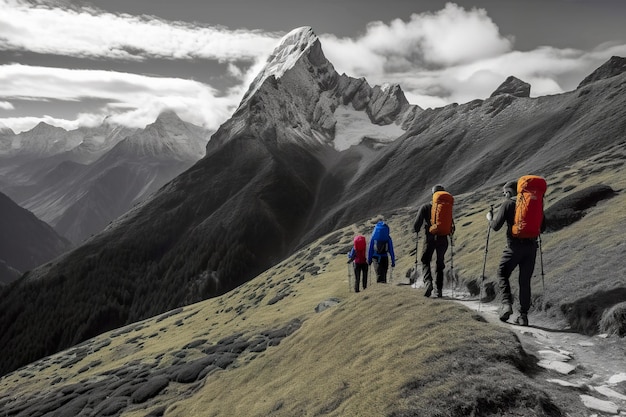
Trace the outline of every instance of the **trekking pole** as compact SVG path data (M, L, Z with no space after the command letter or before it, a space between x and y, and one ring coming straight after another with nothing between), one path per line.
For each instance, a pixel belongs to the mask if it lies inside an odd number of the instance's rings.
M419 233L416 232L416 236L415 253L415 264L414 277L413 288L417 288L418 270L418 249Z
M545 298L545 290L544 271L543 259L542 248L542 244L541 235L539 235L538 239L540 255L541 274L542 278L542 285L544 296Z
M451 267L452 287L452 295L454 298L455 294L456 284L456 279L454 273L454 266L453 261L454 249L453 236L451 233L450 238L450 243L451 249L450 256L451 254L450 263Z
M491 227L490 220L488 223L488 229L485 247L483 266L482 273L481 282L479 290L479 306L478 310L481 311L481 306L483 286L484 286L485 274L486 263L488 250L488 246L490 234ZM493 218L493 205L490 205L490 209L489 213L491 213L491 218Z
M348 271L348 282L349 292L352 292L352 287L353 289L352 282L352 277L350 269L351 269L351 263L349 262L347 263Z

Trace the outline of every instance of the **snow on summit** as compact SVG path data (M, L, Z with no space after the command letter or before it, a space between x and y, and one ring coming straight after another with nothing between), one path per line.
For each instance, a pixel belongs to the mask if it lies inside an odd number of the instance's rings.
M318 38L314 33L311 27L306 26L294 29L282 38L278 46L268 58L266 65L253 81L243 99L242 103L246 102L248 98L252 96L264 81L271 76L279 78L289 69L293 67L298 61L315 42Z

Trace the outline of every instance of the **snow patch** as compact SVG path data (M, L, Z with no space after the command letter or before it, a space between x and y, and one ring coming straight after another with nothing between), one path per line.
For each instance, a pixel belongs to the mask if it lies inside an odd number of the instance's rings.
M608 382L611 384L618 384L618 383L626 381L626 373L619 373L609 378Z
M400 126L395 124L385 125L377 125L371 122L367 114L363 111L359 111L355 110L352 104L338 106L334 112L334 116L336 120L334 146L339 152L347 149L354 145L361 143L364 138L370 138L385 142L391 142L406 132Z

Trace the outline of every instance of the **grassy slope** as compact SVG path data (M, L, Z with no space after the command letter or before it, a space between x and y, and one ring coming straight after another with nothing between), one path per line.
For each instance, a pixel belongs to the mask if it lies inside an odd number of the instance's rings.
M71 355L71 350L37 362L0 380L0 392L21 398L46 394L48 390L78 382L97 380L103 372L136 362L151 363L161 354L165 355L159 366L174 362L174 353L193 340L204 339L215 341L239 332L252 333L281 326L296 317L305 321L295 334L257 356L252 353L239 359L235 368L208 375L204 384L191 391L184 385L171 382L166 390L149 403L128 407L124 416L144 416L148 410L167 405L166 416L295 415L464 415L477 410L484 415L502 408L519 411L521 415L551 415L537 410L554 408L544 391L542 380L528 379L532 372L532 360L525 355L514 333L487 324L466 308L451 302L423 298L420 291L412 291L406 286L373 284L364 294L349 293L345 256L354 232L368 233L369 223L350 227L319 241L227 295L190 306L169 317L161 316L138 323L123 331L111 332L95 339L112 342L70 367L63 367L61 357ZM388 220L396 234L398 253L404 253L412 244L412 234L399 232L406 228L408 212L400 210ZM342 299L340 304L320 313L313 311L317 304L332 297ZM412 266L413 258L400 255L396 272ZM289 294L274 305L267 302L280 294ZM315 275L310 273L312 265L322 267ZM562 407L567 402L557 398L555 402Z
M193 340L206 339L213 343L237 333L252 334L281 327L296 317L303 321L302 327L279 344L259 354L245 352L230 369L209 374L204 382L193 386L172 382L157 397L145 403L126 407L123 416L144 417L148 411L165 407L165 416L254 416L333 415L337 416L390 415L483 415L509 413L520 415L559 415L556 407L576 415L580 400L572 392L559 392L545 384L545 376L535 375L534 359L526 355L514 333L491 325L463 306L446 300L425 299L420 291L407 286L374 284L360 294L349 292L345 254L355 233L370 234L375 217L326 236L228 294L186 307L175 314L155 317L100 336L89 342L93 353L71 366L63 366L80 346L38 361L0 379L0 403L11 397L35 399L63 386L101 379L104 372L134 363L158 363L159 368L174 363L176 353ZM555 319L561 319L559 305L572 302L601 290L624 287L624 274L598 275L596 271L617 271L622 259L617 253L623 245L619 226L626 218L626 196L619 192L615 198L601 203L579 222L544 237L545 282L548 293L543 295L538 268L533 284L537 305ZM481 276L486 232L484 214L492 198L496 204L501 191L491 189L457 197L457 226L454 265L462 281ZM569 192L600 182L620 191L626 184L620 165L606 154L549 178L548 206ZM411 227L416 208L402 208L387 216L398 257L394 283L405 281L405 273L413 267L415 242ZM486 279L493 279L504 241L504 232L491 233ZM317 314L314 309L320 302L333 298L340 299L340 304ZM188 349L187 361L203 355L199 350ZM623 161L625 150L619 147L613 154Z

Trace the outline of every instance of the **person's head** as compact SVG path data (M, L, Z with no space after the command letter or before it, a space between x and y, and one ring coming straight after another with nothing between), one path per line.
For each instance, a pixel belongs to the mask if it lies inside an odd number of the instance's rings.
M445 188L440 184L438 184L432 187L432 194L433 194L440 191L445 191Z
M503 187L503 192L506 198L510 198L516 195L517 193L517 181L508 181L510 182L505 183Z

